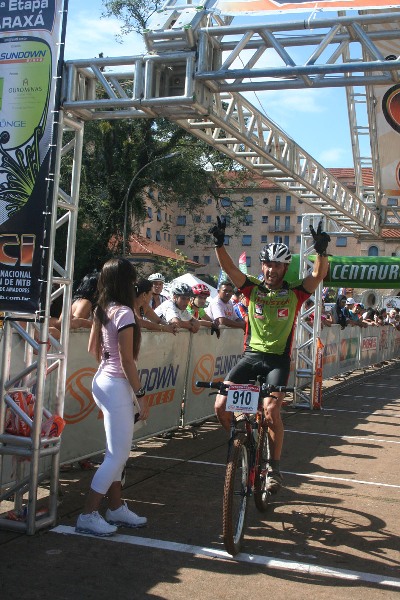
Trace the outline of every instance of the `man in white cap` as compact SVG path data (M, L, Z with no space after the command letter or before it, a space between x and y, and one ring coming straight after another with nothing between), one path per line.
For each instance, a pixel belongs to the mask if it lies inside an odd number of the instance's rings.
M152 290L153 292L152 297L150 303L151 308L154 310L163 302L169 298L162 294L163 288L165 281L164 276L160 273L152 273L147 279L152 282L153 286Z

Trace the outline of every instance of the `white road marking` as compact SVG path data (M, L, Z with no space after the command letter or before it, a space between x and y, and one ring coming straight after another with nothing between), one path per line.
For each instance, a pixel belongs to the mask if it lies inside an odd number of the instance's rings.
M95 538L101 542L105 541L110 542L120 543L188 554L198 557L205 557L221 559L236 563L246 563L259 565L271 569L305 573L317 576L333 577L350 581L367 582L382 586L400 588L400 579L388 577L382 575L321 566L283 559L276 559L265 556L240 553L234 557L221 550L155 539L117 534L115 536L103 538L88 535L84 536ZM76 533L74 527L60 525L50 531L55 533L71 535L83 535Z
M324 479L336 481L342 481L349 482L353 484L369 485L374 486L390 487L391 488L400 489L400 485L392 484L388 484L380 482L375 482L330 476L316 474L302 473L291 472L282 470L282 474L291 475L306 478ZM206 461L188 460L171 457L166 457L151 455L145 455L140 458L147 458L159 460L168 460L176 462L184 462L190 464L196 464L226 468L226 463L218 463Z
M331 434L315 432L309 432L298 430L285 429L285 433L287 432L300 434L305 435L309 435L321 437L328 437L344 439L353 440L360 440L375 443L400 444L400 441L381 439L377 438L373 438L365 436L343 435Z

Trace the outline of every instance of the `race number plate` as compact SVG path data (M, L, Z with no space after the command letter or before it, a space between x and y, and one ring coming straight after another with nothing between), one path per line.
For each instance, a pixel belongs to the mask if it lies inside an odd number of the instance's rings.
M244 384L234 384L229 387L227 396L226 411L231 412L256 413L257 411L260 388L254 385Z

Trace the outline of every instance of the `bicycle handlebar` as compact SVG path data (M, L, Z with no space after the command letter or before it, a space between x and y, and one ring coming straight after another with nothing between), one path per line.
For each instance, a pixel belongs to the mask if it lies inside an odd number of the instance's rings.
M263 383L260 389L260 396L263 397L269 396L268 395L273 392L294 392L296 388L287 386L276 386L271 384L267 384ZM218 390L223 393L227 392L229 388L229 385L226 385L224 382L196 381L195 386L201 388L214 389Z

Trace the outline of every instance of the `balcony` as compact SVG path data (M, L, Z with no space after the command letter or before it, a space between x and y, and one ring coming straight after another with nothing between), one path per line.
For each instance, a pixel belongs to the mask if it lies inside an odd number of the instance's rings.
M282 206L270 206L269 208L269 212L272 213L289 213L293 214L297 212L294 206L287 207L284 205L280 205Z
M295 229L294 226L287 226L283 225L270 225L268 229L269 233L283 233L287 234L294 233Z

